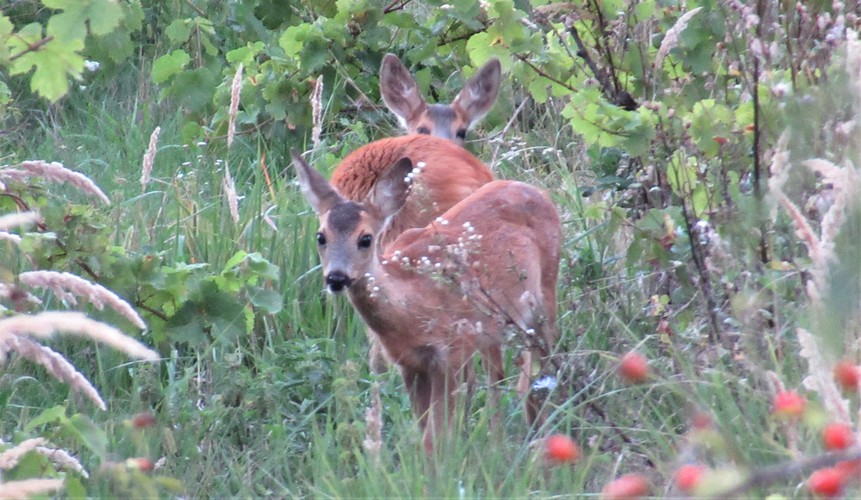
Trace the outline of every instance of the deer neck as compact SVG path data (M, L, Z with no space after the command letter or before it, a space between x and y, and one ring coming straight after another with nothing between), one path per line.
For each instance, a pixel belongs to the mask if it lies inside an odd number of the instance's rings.
M378 333L382 337L393 335L405 325L415 325L415 313L410 304L410 298L415 296L414 281L405 279L402 275L409 272L402 269L399 263L375 260L374 264L371 269L355 282L348 290L348 297L351 303L371 329Z

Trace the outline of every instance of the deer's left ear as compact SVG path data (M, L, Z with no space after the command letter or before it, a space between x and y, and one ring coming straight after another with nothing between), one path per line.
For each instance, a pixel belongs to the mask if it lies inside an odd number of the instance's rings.
M292 160L297 172L297 176L303 195L316 213L321 215L327 212L337 203L343 200L342 198L326 179L317 171L310 166L295 150L291 150Z

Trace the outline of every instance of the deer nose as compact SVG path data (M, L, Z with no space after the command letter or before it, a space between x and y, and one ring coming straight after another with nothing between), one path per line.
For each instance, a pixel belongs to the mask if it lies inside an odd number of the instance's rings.
M352 281L345 273L338 271L332 271L326 276L325 281L330 291L335 293L340 292L345 288L350 286Z

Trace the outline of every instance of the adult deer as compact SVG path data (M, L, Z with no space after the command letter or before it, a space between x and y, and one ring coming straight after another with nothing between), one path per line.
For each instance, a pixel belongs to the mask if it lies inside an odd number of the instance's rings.
M374 184L362 202L349 201L294 152L293 159L304 196L319 217L320 228L316 238L326 285L331 293L347 292L349 300L398 366L423 433L424 450L431 454L435 437L439 436L450 422L455 405L454 390L462 380L471 385L472 381L468 374L471 357L478 351L494 390L504 377L502 352L506 328L518 328L533 354L542 357L548 353L556 336L556 283L560 255L561 227L557 212L547 194L529 185L508 180L487 183L442 214L441 218L424 227L406 230L385 247L380 240L390 220L407 204L414 164L409 158L400 158ZM519 387L528 388L532 363L522 363ZM490 405L496 407L498 392L491 389ZM528 416L534 417L535 409L526 408Z
M385 54L380 70L380 88L384 103L397 117L401 125L408 133L433 135L452 141L459 145L463 145L467 131L490 111L498 94L501 77L501 66L499 60L493 58L483 66L469 79L464 87L451 104L427 104L420 92L417 83L408 70L394 54Z

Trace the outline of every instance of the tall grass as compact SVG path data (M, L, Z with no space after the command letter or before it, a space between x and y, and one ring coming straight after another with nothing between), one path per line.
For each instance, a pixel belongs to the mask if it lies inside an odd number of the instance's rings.
M69 356L104 389L108 410L99 421L111 435L135 412L154 411L158 430L147 437L146 449L154 460L164 458L162 472L180 480L188 497L271 496L354 497L553 497L599 491L609 480L629 471L646 471L658 495L673 492L670 479L676 466L696 455L691 420L699 412L710 414L712 455L705 459L740 474L817 448L789 446L785 427L771 417L771 372L791 387L798 387L807 367L798 355L795 331L803 301L798 274L755 268L732 304L724 304L725 320L737 326L737 351L723 352L709 343L704 319L691 313L675 332L661 327L660 296L673 286L659 268L647 273L626 267L625 251L636 234L615 203L628 192L607 190L584 194L598 176L573 132L552 109L532 109L528 128L516 121L501 140L472 143L469 147L491 163L499 177L524 180L549 189L563 216L565 240L559 286L559 339L556 355L562 362L566 397L553 399L548 424L530 435L515 394L507 391L502 399L503 430L490 431L482 393L463 427L455 428L431 461L421 453L420 436L397 374L371 375L366 364L366 340L361 323L345 301L324 295L313 241L317 223L292 181L286 149L249 133L239 134L229 150L224 137L205 144L186 144L181 138L181 114L153 101L154 89L144 95L110 88L102 99L96 92L72 96L57 116L43 120L27 144L3 155L60 161L91 176L115 202L104 213L111 244L141 259L175 267L200 264L217 274L237 251L258 252L278 267L278 281L267 284L280 292L283 308L278 314L253 316L250 334L219 341L219 331L210 331L210 339L197 345L170 338L159 347L169 356L157 367L127 367L101 350L84 349ZM42 407L60 403L68 396L67 388L22 377L24 367L13 366L3 375L0 434L13 434ZM549 466L542 458L540 437L557 432L574 435L585 455L576 466ZM365 414L375 382L381 386L383 444L378 464L364 452ZM653 379L645 385L627 385L616 376L617 358L634 348L652 360ZM350 150L361 145L367 131L357 124L358 134L323 133L319 150ZM222 183L228 160L239 196L238 222L233 222ZM141 162L155 127L161 129L148 182L141 193ZM795 495L802 475L749 493ZM772 240L790 255L801 254L786 222ZM132 277L104 271L105 283L133 295ZM755 320L766 311L779 325L774 336L762 336ZM121 456L136 445L114 437L109 444ZM815 442L815 427L797 429L799 442ZM23 271L31 266L23 260L15 265ZM118 81L122 89L140 88ZM109 484L101 492L117 493Z

